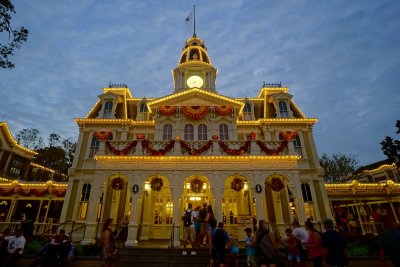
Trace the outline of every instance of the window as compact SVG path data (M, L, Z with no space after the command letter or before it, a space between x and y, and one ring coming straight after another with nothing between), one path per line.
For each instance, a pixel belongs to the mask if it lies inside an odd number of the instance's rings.
M207 140L207 126L204 124L200 124L198 127L198 140Z
M10 172L13 176L19 176L21 172L23 165L23 160L21 158L17 157L15 157L12 162L9 173Z
M163 140L171 140L172 138L172 125L170 124L166 124L165 126L164 124L163 135Z
M281 100L280 99L279 104L280 117L287 118L289 117L286 101Z
M189 124L187 124L184 129L184 140L194 140L194 129L193 125Z
M305 183L302 183L301 186L302 193L303 197L303 201L306 202L312 202L312 197L310 188L309 184Z
M148 109L146 103L144 103L144 102L140 104L139 109L138 120L146 120L148 119L147 115L148 117Z
M98 151L99 149L99 142L95 136L93 135L90 149L89 154L89 158L93 158Z
M299 136L296 136L295 140L293 141L294 149L297 154L302 156L302 149L300 140Z
M103 116L103 118L111 118L112 115L113 103L111 100L107 100L105 103L104 111Z
M219 130L220 140L229 140L229 137L228 128L226 124L222 124L219 126Z
M244 108L244 120L252 120L252 113L251 104L248 102L246 102Z
M89 203L90 194L91 190L91 185L89 184L84 184L82 188L81 198L80 201L80 205L78 215L78 220L84 220L86 219Z

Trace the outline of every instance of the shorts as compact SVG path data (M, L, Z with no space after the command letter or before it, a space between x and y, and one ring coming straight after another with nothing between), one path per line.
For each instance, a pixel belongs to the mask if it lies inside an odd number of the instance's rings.
M207 223L205 222L201 222L200 234L205 235L206 235L207 231Z
M225 248L221 249L214 249L214 248L212 249L211 258L212 260L217 261L221 264L225 264L226 260L226 250Z
M183 241L188 241L186 240L193 242L195 241L195 231L194 227L192 227L184 226L183 231Z
M257 265L257 260L256 256L252 255L253 256L247 256L247 266L250 267L256 267Z
M294 255L289 253L288 255L288 259L289 261L293 261L300 262L300 255Z

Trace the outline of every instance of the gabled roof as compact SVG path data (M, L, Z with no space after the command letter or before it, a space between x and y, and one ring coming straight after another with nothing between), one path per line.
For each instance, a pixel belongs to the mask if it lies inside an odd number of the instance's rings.
M22 152L23 153L31 155L29 156L34 156L38 153L25 147L19 144L18 143L13 137L6 122L0 122L0 131L3 135L6 140L10 146L10 148L14 148Z
M164 97L151 101L148 104L149 108L153 107L164 106L177 106L175 105L184 106L199 106L203 105L212 106L225 106L229 105L234 107L238 107L240 110L244 107L244 103L228 97L196 88L174 94L168 95Z

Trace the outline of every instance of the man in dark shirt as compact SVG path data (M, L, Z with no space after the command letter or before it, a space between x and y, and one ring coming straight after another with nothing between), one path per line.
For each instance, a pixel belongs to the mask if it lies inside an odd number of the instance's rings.
M400 266L400 231L396 227L394 221L388 219L384 221L385 230L379 234L379 241L380 249L379 253L381 260L381 266L387 266L385 259L385 254L389 255L392 262L394 266Z
M322 234L322 246L327 249L326 261L327 267L333 266L338 267L347 267L347 258L345 250L346 244L344 240L342 235L338 232L334 230L334 222L330 219L325 219L323 222L324 229L327 231Z

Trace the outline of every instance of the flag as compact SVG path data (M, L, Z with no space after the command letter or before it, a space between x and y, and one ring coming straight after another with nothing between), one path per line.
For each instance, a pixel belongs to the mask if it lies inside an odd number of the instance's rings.
M185 20L186 25L188 26L192 26L193 24L193 9L189 14Z

